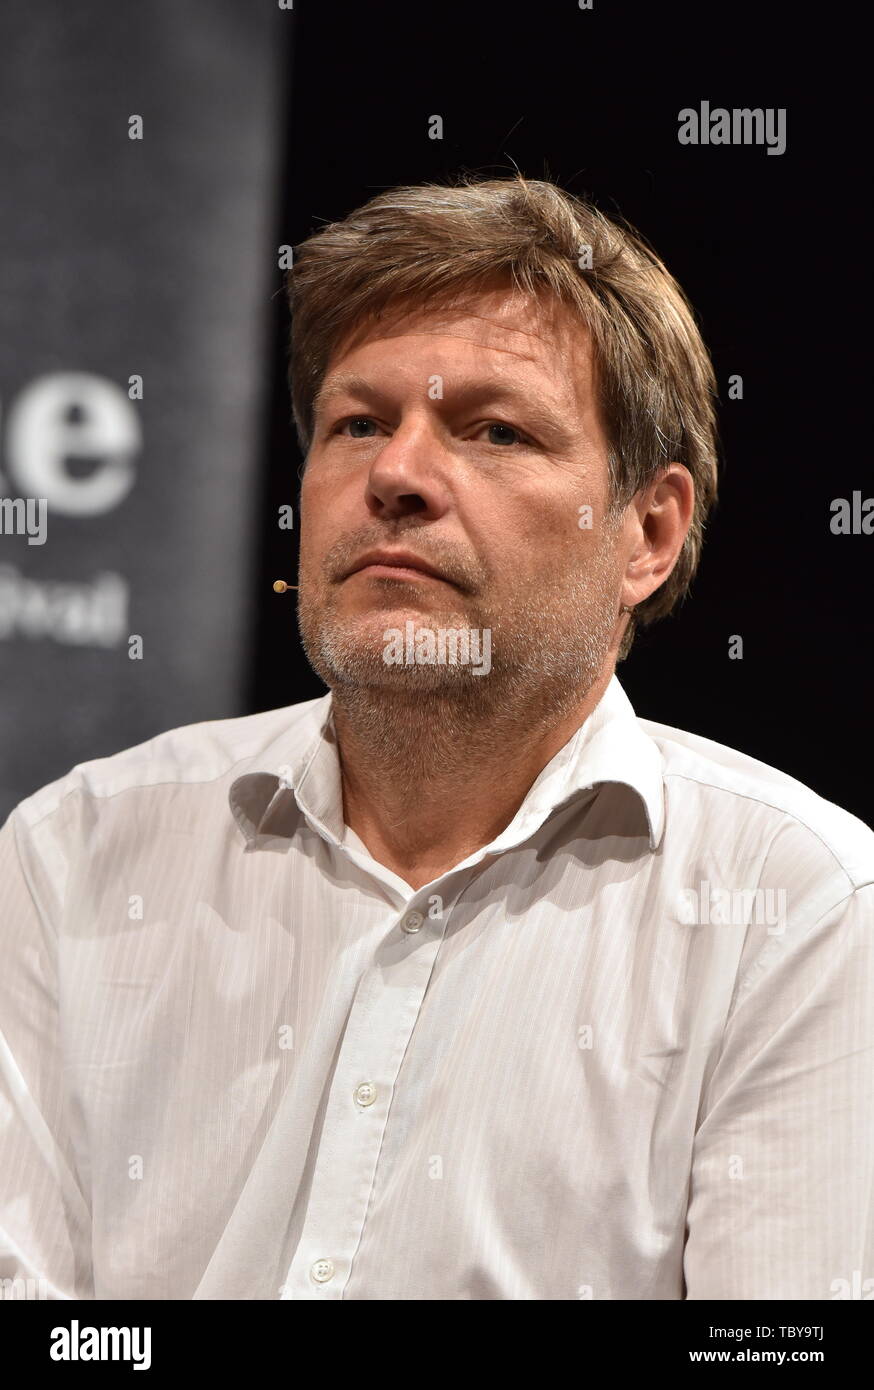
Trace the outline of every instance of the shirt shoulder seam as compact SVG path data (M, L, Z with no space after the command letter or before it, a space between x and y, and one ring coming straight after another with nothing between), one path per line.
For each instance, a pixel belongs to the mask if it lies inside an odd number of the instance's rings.
M154 787L183 785L188 786L205 785L217 781L233 773L236 768L251 761L253 755L247 754L210 776L205 775L188 778L176 777L166 777L151 781L133 780L129 785L119 787L112 791L102 790L79 782L58 795L56 801L34 820L30 820L22 813L22 806L33 797L26 798L14 807L11 814L30 831L34 831L52 816L56 814L71 796L78 794L103 802L132 791L150 789ZM62 780L72 777L83 765L78 763ZM40 795L37 790L32 796Z
M670 771L666 769L663 777L682 779L742 799L751 801L781 814L797 823L815 837L832 858L837 866L845 876L850 886L850 895L858 889L871 885L874 879L865 879L861 884L854 880L831 844L826 841L820 833L799 814L783 805L779 805L763 796L757 796L739 789L722 785L718 782L702 777L679 771Z

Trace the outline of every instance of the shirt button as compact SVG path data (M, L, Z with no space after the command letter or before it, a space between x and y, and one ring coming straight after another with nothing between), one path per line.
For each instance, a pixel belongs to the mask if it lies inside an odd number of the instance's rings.
M403 930L408 933L412 933L417 931L421 928L424 918L420 912L416 911L411 911L403 920L401 924Z
M324 1283L328 1281L333 1277L335 1270L333 1262L329 1259L319 1259L312 1266L310 1272L312 1279L317 1283Z
M376 1087L371 1083L362 1083L356 1089L354 1093L354 1099L360 1106L365 1107L371 1105L376 1098Z

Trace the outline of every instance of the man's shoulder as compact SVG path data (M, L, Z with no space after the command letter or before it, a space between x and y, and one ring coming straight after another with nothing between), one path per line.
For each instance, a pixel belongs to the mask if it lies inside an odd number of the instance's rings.
M65 775L45 785L18 803L14 811L27 826L34 826L58 809L69 795L76 793L99 801L129 790L159 785L218 781L239 765L248 763L281 738L290 755L312 734L326 697L321 697L249 715L195 722L163 731L146 740L109 755L78 763Z
M874 831L863 821L792 776L737 749L687 731L640 718L640 727L658 746L663 759L664 778L669 792L672 788L680 795L694 795L701 805L711 806L714 816L736 825L756 819L766 834L783 829L786 853L825 851L841 866L854 888L874 882Z

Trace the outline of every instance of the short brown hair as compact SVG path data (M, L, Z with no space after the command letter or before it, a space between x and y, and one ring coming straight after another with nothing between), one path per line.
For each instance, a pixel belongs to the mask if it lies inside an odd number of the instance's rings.
M687 592L699 561L705 520L716 498L717 454L715 374L688 300L661 260L630 225L609 219L599 209L549 182L516 176L496 180L466 174L455 183L403 186L380 194L342 220L322 227L297 248L287 282L292 321L289 370L294 420L305 455L312 441L314 401L334 350L348 334L389 306L460 296L504 276L523 292L552 293L577 312L591 333L599 385L599 404L610 446L610 472L614 507L623 507L673 459L688 467L695 485L694 515L679 558L666 581L635 609L619 655L627 655L637 619L645 624L668 613Z

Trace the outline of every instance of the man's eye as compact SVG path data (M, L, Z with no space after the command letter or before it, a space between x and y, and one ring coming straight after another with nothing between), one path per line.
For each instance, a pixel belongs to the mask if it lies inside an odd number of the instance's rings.
M489 443L504 446L527 442L526 438L516 428L500 422L492 422L487 426L489 433Z
M503 447L528 443L527 438L516 428L502 422L492 422L482 428L489 429L489 443ZM379 428L371 417L355 416L338 421L331 432L335 434L345 434L348 427L349 437L360 439L373 437L371 429Z
M349 417L339 422L334 428L333 433L342 433L348 425L350 431L351 438L366 438L371 436L359 430L359 427L367 427L376 424L370 417Z

